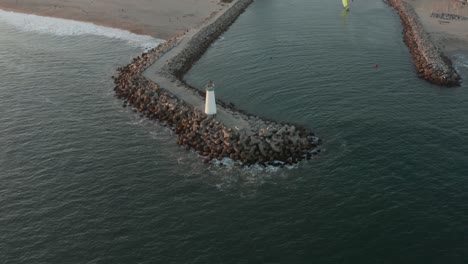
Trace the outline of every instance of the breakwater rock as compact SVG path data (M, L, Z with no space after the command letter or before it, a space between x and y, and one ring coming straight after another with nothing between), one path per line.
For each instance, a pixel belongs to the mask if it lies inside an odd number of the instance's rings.
M228 127L218 120L209 117L203 112L175 96L156 83L143 77L143 72L166 53L179 44L184 36L173 38L133 59L131 63L124 67L117 69L117 74L113 76L116 96L124 100L123 107L132 106L135 112L140 112L142 116L158 121L172 129L178 136L177 143L183 146L188 150L194 150L208 162L214 159L230 158L244 165L249 165L257 163L265 165L280 165L296 163L304 159L309 159L320 152L319 146L320 140L314 133L302 126L275 122L237 111L232 105L218 101L218 107L223 107L228 113L241 119L248 125L241 129L235 127ZM253 0L239 0L213 23L202 29L191 40L187 48L178 54L176 59L167 62L165 74L172 79L177 86L183 86L194 90L179 79L201 55L215 39L231 25L237 17L248 5Z
M143 77L141 73L154 60L169 47L178 41L174 40L157 48L144 53L136 58L128 65L118 69L118 73L114 78L116 96L124 100L123 107L131 106L143 116L162 122L173 130L179 136L177 142L188 150L193 148L207 162L213 159L229 158L242 162L243 166L256 163L274 165L292 164L317 154L320 150L315 148L319 145L319 140L313 133L302 127L262 120L252 116L245 116L256 130L239 130L227 127L217 120L209 118L206 114L172 95L157 84Z
M454 68L449 58L448 58L431 42L429 35L425 31L417 15L412 7L403 1L399 0L387 0L387 3L397 11L401 19L403 28L404 42L408 46L417 70L418 76L425 79L434 84L451 87L452 86L459 86L461 81L460 77Z

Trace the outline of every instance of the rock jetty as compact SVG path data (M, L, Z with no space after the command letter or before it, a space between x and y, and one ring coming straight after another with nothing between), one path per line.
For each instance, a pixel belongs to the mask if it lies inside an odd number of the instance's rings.
M193 150L207 162L229 158L243 165L249 165L256 164L281 166L285 164L293 164L305 159L309 159L320 152L320 140L314 133L302 126L275 122L237 111L232 105L220 101L218 106L248 123L248 129L240 129L236 127L228 127L218 120L211 118L200 110L178 98L156 83L144 77L143 72L166 53L179 44L184 36L180 36L171 39L133 59L131 63L126 66L117 69L117 74L113 76L116 96L124 101L122 107L132 107L134 111L151 119L156 120L172 129L178 136L177 144L184 146L188 150ZM175 59L167 62L165 72L168 76L172 76L177 85L184 85L180 78L203 53L208 48L210 43L217 39L253 0L239 0L214 22L201 30L191 39L189 47L181 52Z
M191 38L186 48L166 64L162 71L169 76L182 80L185 73L187 73L195 62L203 55L212 43L218 39L220 35L224 33L235 21L240 14L254 1L252 0L238 0L237 2L217 19L202 29Z
M453 86L459 86L461 81L460 77L454 68L451 61L431 42L429 35L425 31L417 15L412 7L408 4L401 0L387 0L387 3L397 11L401 19L403 29L404 41L409 49L416 67L418 76L425 79L434 84L450 87Z

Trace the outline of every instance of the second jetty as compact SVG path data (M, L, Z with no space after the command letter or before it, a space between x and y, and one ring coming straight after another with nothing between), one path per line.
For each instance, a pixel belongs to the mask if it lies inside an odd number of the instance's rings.
M199 28L190 30L181 36L170 39L159 46L137 57L128 65L118 69L118 74L113 77L116 85L114 89L118 97L124 100L124 106L131 106L143 116L160 121L169 126L179 137L177 143L184 146L187 150L193 149L208 162L214 159L220 160L227 158L238 161L243 165L248 165L256 163L272 165L294 164L304 159L308 159L320 152L319 146L320 140L313 132L301 126L270 121L238 111L232 104L225 103L218 100L218 111L216 119L209 118L203 111L204 101L202 92L184 83L182 77L207 49L237 18L254 0L237 0L230 3L226 11L215 14L203 25Z
M434 84L445 86L459 86L461 81L460 77L453 66L449 58L444 55L441 50L434 45L429 36L425 31L420 21L418 16L412 7L407 3L402 0L386 0L386 2L396 10L400 16L403 28L403 33L404 41L410 51L419 77L423 78Z

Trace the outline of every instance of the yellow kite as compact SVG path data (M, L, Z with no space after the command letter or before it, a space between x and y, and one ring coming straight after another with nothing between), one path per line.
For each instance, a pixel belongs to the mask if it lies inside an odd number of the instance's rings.
M349 0L342 0L343 6L346 10L349 10L348 1Z

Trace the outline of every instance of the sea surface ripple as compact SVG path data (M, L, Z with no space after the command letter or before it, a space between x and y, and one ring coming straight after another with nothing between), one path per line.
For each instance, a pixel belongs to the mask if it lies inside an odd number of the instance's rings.
M323 153L312 160L287 169L222 167L203 164L200 158L176 145L176 137L166 128L143 118L122 106L122 102L114 97L111 76L116 68L126 64L146 46L131 44L127 39L97 34L59 34L55 31L31 31L0 19L0 250L0 263L415 263L467 263L468 183L468 85L451 89L436 87L416 78L410 55L402 40L398 16L380 1L354 0L347 16L342 15L339 3L323 0L257 0L204 56L186 77L189 82L200 87L210 78L217 84L217 96L235 104L241 109L273 119L300 123L314 129L324 141ZM467 55L458 54L454 61L463 76L468 79Z

